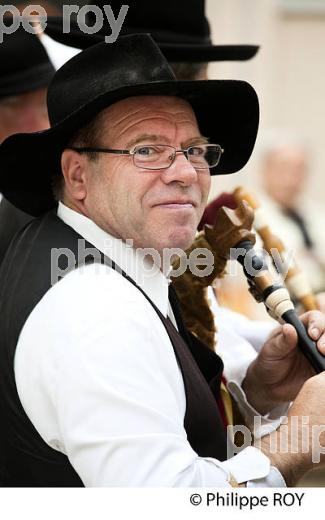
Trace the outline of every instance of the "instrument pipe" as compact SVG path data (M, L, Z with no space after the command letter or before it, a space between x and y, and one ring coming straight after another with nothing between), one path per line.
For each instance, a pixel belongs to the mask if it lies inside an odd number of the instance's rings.
M257 290L259 301L263 301L269 313L281 323L283 321L292 325L296 330L298 337L298 346L303 354L313 367L317 374L325 370L325 356L319 352L316 344L309 336L304 326L300 320L295 310L288 291L285 287L279 284L275 284L268 270L264 257L254 251L254 245L250 240L239 241L236 247L241 248L246 252L237 256L237 260L241 264L250 285ZM249 273L245 265L245 257L249 252L251 264L255 271L259 271L256 276Z
M244 200L254 209L254 226L257 232L263 241L263 245L267 252L271 255L273 262L272 249L276 249L281 257L282 262L286 263L286 249L282 241L277 236L272 233L267 221L267 214L254 194L248 191L243 187L237 187L233 193L234 199L239 203ZM316 298L312 291L310 284L304 272L298 266L295 261L291 265L286 273L285 283L291 295L295 301L299 302L306 311L319 309ZM281 265L274 264L278 271Z

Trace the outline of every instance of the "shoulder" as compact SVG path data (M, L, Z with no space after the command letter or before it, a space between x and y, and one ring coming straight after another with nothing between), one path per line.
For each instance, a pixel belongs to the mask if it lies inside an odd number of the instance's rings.
M108 424L117 403L130 403L139 393L144 403L143 395L152 398L152 389L160 381L163 396L171 393L170 385L182 403L184 390L173 348L163 324L152 306L138 289L118 273L104 265L89 265L68 274L48 291L30 315L21 333L17 347L15 361L15 375L18 392L25 411L43 437L51 445L52 439L62 439L61 420L68 424L77 412L78 425L88 406L93 410L103 410L103 418L109 413Z
M168 335L160 318L150 303L135 286L108 266L96 264L84 267L70 273L48 291L29 316L22 330L16 350L16 373L26 372L26 363L28 359L28 370L34 373L33 365L38 366L45 374L61 372L63 366L77 366L105 360L106 365L111 360L114 365L121 366L128 358L128 363L136 356L153 360L165 356L173 358L173 351Z
M115 304L120 300L127 298L128 301L141 300L145 298L137 287L119 273L119 271L109 266L98 263L93 263L75 269L66 275L58 282L53 285L41 301L44 306L48 300L52 303L59 302L64 305L66 303L71 304L72 302L78 306L81 299L94 298L93 304L96 306L100 304L100 299L105 298L106 304L111 305L113 295L116 299Z
M109 266L98 264L92 264L78 269L68 274L45 294L29 316L22 330L18 344L17 350L26 349L26 344L34 353L47 351L51 356L67 355L67 345L70 355L79 355L82 349L88 349L95 343L109 345L113 349L115 344L125 345L125 349L129 350L129 344L139 342L144 347L150 345L155 337L160 338L158 344L169 342L168 336L162 322L153 307L138 288Z

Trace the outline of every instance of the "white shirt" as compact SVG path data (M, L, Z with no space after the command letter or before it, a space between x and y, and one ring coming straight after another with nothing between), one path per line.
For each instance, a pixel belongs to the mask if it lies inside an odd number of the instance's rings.
M58 69L74 56L81 51L80 49L74 48L60 43L54 40L43 32L40 36L41 41L45 48L51 61L56 69Z
M188 442L183 423L186 406L184 385L171 343L163 325L153 308L136 287L108 266L91 264L69 273L46 293L27 319L19 338L15 359L15 374L18 393L26 413L46 443L51 447L67 455L72 465L86 486L229 486L228 480L231 473L238 482L251 481L250 485L280 486L285 484L277 469L270 471L270 460L254 447L247 448L234 458L222 463L216 459L198 457ZM94 222L60 204L58 214L60 218L101 251L105 253L133 278L166 317L168 312L168 281L158 269L148 263L133 249L101 230Z

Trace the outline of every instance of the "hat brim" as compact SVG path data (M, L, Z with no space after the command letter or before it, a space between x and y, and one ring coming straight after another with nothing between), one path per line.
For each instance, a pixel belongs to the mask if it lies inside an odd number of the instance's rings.
M153 38L168 61L173 62L194 62L203 63L213 61L244 61L253 58L260 47L256 45L225 45L193 44L171 43L161 42ZM63 33L62 25L62 18L58 17L53 17L48 20L45 32L52 38L62 44L81 49L85 49L90 46L104 41L105 35L101 33L91 35L83 33L74 21L71 25L71 30L67 33ZM124 35L134 34L135 30L124 27L120 33Z
M184 45L158 44L166 59L171 62L190 62L203 63L217 61L245 61L254 57L260 47L253 45L196 45L190 44Z
M62 151L74 133L87 123L103 109L119 101L130 97L147 95L174 96L188 100L195 112L201 133L212 142L221 145L224 151L219 165L211 170L212 175L233 173L243 168L252 153L258 129L259 113L257 96L253 88L246 82L229 80L213 80L209 81L176 81L157 82L127 86L101 95L80 108L60 123L45 131L28 134L18 134L8 137L0 147L0 159L1 167L0 190L7 199L18 208L32 215L37 216L50 209L55 205L51 187L51 178L53 174L60 172L60 162Z
M55 70L52 63L48 62L23 71L19 71L17 74L13 74L3 79L0 86L0 98L19 95L34 91L43 88L48 87L55 73Z

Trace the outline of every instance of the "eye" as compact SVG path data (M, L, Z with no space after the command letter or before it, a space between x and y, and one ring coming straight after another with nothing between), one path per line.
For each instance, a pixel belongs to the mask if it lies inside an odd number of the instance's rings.
M135 153L143 158L147 158L155 156L154 155L159 153L159 148L154 146L140 146L142 147L138 147L135 149Z
M188 153L189 155L198 157L203 156L205 155L206 151L205 147L201 146L193 146L188 149Z

